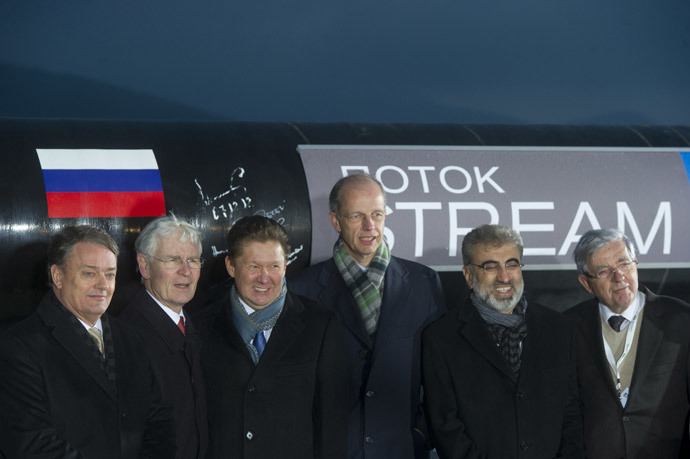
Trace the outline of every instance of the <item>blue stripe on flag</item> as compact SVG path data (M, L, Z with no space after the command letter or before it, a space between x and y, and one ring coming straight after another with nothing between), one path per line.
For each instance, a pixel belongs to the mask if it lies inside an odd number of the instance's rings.
M43 169L46 192L110 192L163 191L160 176L158 170L96 170L92 169L78 170L56 170Z

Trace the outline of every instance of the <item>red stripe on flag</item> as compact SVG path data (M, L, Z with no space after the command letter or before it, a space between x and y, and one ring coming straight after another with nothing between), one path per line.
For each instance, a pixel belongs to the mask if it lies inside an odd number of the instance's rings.
M49 218L109 217L141 217L166 215L163 192L90 192L86 193L70 192L47 192L48 214Z

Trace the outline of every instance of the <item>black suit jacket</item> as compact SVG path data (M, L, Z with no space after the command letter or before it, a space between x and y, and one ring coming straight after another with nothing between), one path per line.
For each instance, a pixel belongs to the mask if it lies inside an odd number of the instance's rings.
M201 340L197 333L192 320L186 316L186 336L181 333L177 326L148 293L143 287L124 311L118 317L138 329L145 341L154 371L159 382L163 396L173 407L176 425L177 459L204 458L208 443L208 436L205 389L200 361Z
M61 310L51 292L43 299L35 313L3 334L0 341L0 449L7 458L55 458L66 459L97 458L102 459L173 458L175 451L174 426L171 408L163 400L142 340L136 331L113 318L109 318L114 348L116 371L116 391L89 347L70 322L68 312Z
M255 365L233 322L229 295L202 310L197 324L204 343L202 354L202 364L207 389L210 433L208 458L287 459L341 459L345 457L346 423L346 397L347 371L343 356L342 331L335 315L325 308L304 298L288 293L282 313L273 329L261 358Z
M345 328L345 343L350 382L348 399L349 413L348 458L410 459L428 457L427 444L428 433L421 403L421 332L425 326L444 312L445 308L440 281L436 272L423 265L392 256L385 275L383 302L374 344L366 332L359 308L332 259L297 272L288 280L292 290L329 307L337 313Z
M572 327L566 318L554 311L534 303L528 303L526 314L527 335L524 341L519 376L515 374L493 341L486 324L469 298L455 310L427 327L423 334L423 357L425 401L435 445L441 459L455 459L494 458L498 459L527 458L582 458L582 416L577 387L575 348Z
M690 306L678 299L656 295L643 286L646 297L629 397L625 409L620 405L604 350L598 301L595 297L578 305L565 312L575 321L578 358L579 381L584 407L585 449L587 457L593 459L628 458L668 458L687 457L687 451L680 444L687 439L687 419L690 408L690 352Z

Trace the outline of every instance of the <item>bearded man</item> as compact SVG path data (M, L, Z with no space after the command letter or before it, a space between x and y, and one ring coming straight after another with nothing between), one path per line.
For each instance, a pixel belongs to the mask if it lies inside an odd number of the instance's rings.
M523 294L524 286L522 271L523 242L519 234L510 228L496 225L484 225L473 230L465 236L462 246L464 278L472 291L470 296L455 309L426 328L422 336L423 378L426 411L431 429L431 436L440 458L583 458L582 417L577 382L573 330L567 319L555 311L528 301Z

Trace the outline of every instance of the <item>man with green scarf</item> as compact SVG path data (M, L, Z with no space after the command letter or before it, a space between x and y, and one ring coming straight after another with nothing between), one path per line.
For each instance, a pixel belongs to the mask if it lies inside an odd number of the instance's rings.
M225 262L227 270L234 282L224 298L206 308L199 319L198 328L204 344L201 359L208 401L209 435L208 458L279 459L345 459L347 401L347 370L344 359L341 325L332 311L314 302L290 293L285 280L287 257L290 251L287 234L277 222L262 216L245 217L234 223L227 237L228 250Z
M369 175L357 174L338 180L329 196L330 220L339 237L334 246L332 258L298 272L289 281L294 291L329 307L337 313L345 328L345 340L350 382L349 407L348 459L420 459L429 457L429 445L425 418L421 403L421 384L420 335L425 326L446 311L438 274L424 265L392 256L383 235L386 212L386 197L381 183Z

